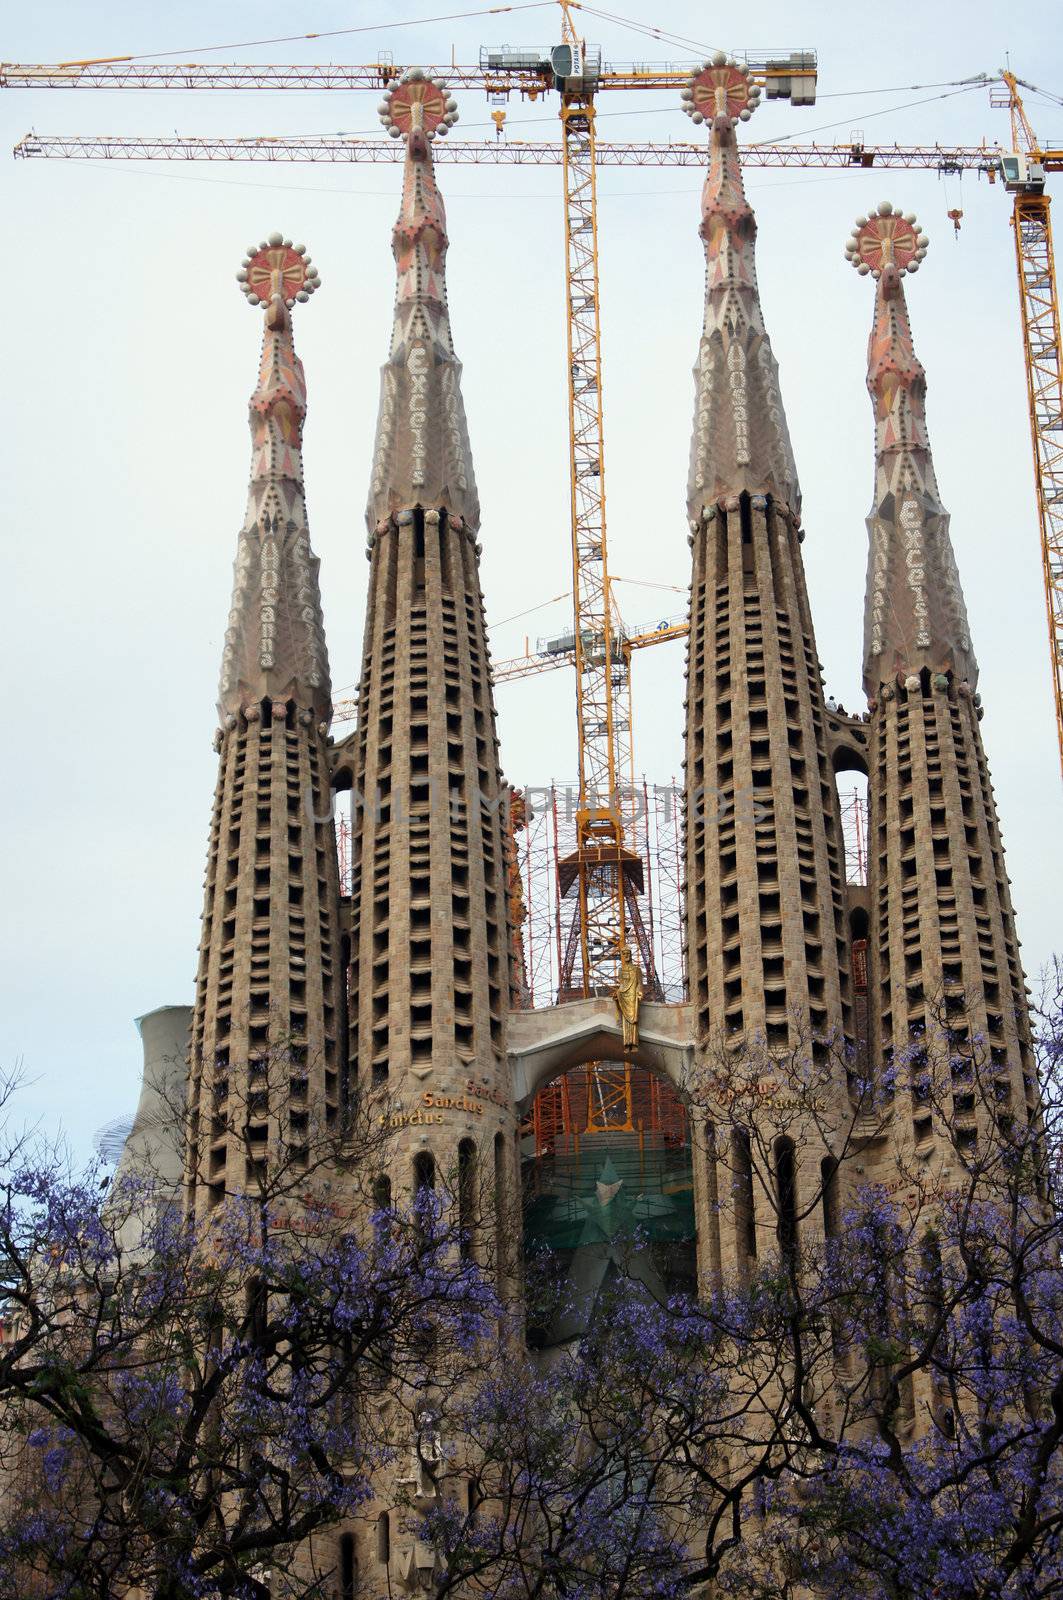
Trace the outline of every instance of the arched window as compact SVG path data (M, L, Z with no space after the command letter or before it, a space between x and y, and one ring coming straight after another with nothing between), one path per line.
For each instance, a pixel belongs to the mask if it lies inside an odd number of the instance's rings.
M920 1284L923 1302L923 1338L928 1341L933 1338L935 1330L944 1317L945 1305L945 1288L943 1262L938 1235L932 1228L924 1234L920 1247ZM949 1389L931 1361L931 1370L934 1374L933 1387L932 1413L937 1426L949 1439L955 1435L955 1416L949 1401Z
M850 966L853 989L857 999L858 1009L862 1006L866 1012L866 996L869 984L868 961L869 916L866 907L857 905L851 909L849 919L850 941Z
M821 1201L824 1236L828 1241L837 1238L839 1231L837 1171L839 1162L833 1157L829 1156L823 1158L820 1165Z
M494 1142L494 1194L495 1216L495 1260L496 1278L500 1287L506 1272L505 1230L505 1218L507 1195L505 1168L506 1154L504 1137L502 1133L497 1133Z
M790 1268L796 1263L798 1240L795 1149L793 1141L787 1137L781 1137L775 1141L775 1165L777 1220L777 1235L781 1257Z
M413 1165L414 1187L415 1198L423 1199L435 1189L435 1164L432 1155L422 1150L415 1158Z
M750 1137L747 1129L735 1128L732 1138L733 1179L736 1249L740 1271L748 1271L757 1256L757 1244L755 1218L753 1171Z
M380 1563L385 1565L389 1564L391 1551L390 1536L390 1516L388 1511L382 1511L378 1516L376 1528L377 1558Z
M713 1278L714 1286L718 1285L721 1272L721 1251L716 1128L712 1121L706 1121L704 1129L705 1154L706 1231L708 1266Z
M834 1156L829 1155L822 1158L820 1164L820 1198L824 1238L829 1244L840 1236L838 1161ZM830 1314L832 1348L835 1360L845 1366L849 1358L848 1348L843 1336L842 1321L838 1308L832 1307Z
M869 841L868 800L869 790L866 768L857 768L847 759L836 767L836 781L842 825L846 875L846 882L856 886L866 885L868 878Z
M475 1254L475 1240L477 1197L477 1166L476 1149L472 1139L463 1139L458 1146L458 1202L459 1248L462 1259L472 1259Z
M493 1203L503 1235L507 1282L517 1282L521 1273L520 1242L529 1261L545 1250L567 1252L573 1245L573 1195L592 1197L613 1237L636 1234L652 1248L655 1271L668 1295L718 1290L721 1270L734 1268L732 1165L729 1127L713 1134L702 1116L693 1116L673 1085L660 1073L631 1063L579 1063L539 1087L518 1137L505 1137L505 1168L498 1167L498 1195L493 1194L492 1148L478 1140L480 1216L478 1257L485 1266L494 1255L495 1224L488 1221ZM528 1334L540 1343L560 1334L561 1322L551 1319L552 1330L537 1323Z
M258 1278L254 1278L246 1286L246 1320L250 1342L260 1347L264 1345L268 1326L269 1316L268 1296L264 1285Z
M416 1155L413 1164L414 1224L423 1245L434 1232L434 1211L432 1200L435 1184L435 1163L432 1155L424 1150Z
M357 1565L354 1536L348 1533L341 1536L339 1542L339 1590L340 1600L356 1600L357 1580Z
M386 1218L392 1203L391 1179L385 1174L379 1174L374 1181L372 1191L373 1208L375 1215L375 1226L378 1240L382 1241L386 1236L388 1229Z

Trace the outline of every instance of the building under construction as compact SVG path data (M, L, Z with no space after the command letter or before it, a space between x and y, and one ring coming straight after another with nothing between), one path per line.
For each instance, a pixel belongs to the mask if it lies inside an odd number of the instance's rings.
M481 515L446 290L447 224L431 151L457 114L445 87L415 69L390 84L379 114L404 149L401 201L392 237L397 283L393 328L383 331L380 408L367 511L369 594L355 728L336 740L316 559L310 546L301 455L307 389L293 342L292 311L318 284L307 255L278 233L248 251L239 278L266 322L258 382L251 400L252 474L222 664L215 792L188 1079L198 1143L188 1170L188 1206L203 1215L255 1179L255 1154L216 1111L232 1095L255 1106L255 1073L270 1048L294 1052L289 1097L249 1129L251 1144L340 1123L347 1107L369 1096L402 1113L429 1092L446 1108L430 1126L395 1124L384 1176L397 1200L474 1161L500 1210L523 1192L526 1251L552 1247L592 1295L625 1233L647 1240L649 1286L693 1285L742 1266L777 1226L765 1196L749 1187L748 1215L725 1200L727 1155L693 1127L686 1096L699 1062L757 1047L878 1068L927 1033L933 997L964 996L968 1025L987 1041L1001 1093L1033 1111L1036 1094L1022 968L980 722L977 664L926 427L924 371L915 353L903 282L927 254L916 219L884 203L857 222L847 254L873 290L867 379L876 429L862 671L867 708L852 716L829 698L822 680L802 556L801 490L755 270L756 219L745 195L737 135L761 94L747 67L719 56L691 73L681 103L707 135L699 231L707 269L700 330L690 309L695 398L684 526L691 559L682 776L665 791L633 781L622 721L626 642L614 626L606 582L596 338L577 171L592 134L576 74L567 103L569 295L588 297L571 308L573 546L578 612L569 649L578 679L578 779L539 796L510 796L499 767L495 698L479 574ZM915 1096L866 1157L884 1183L940 1137ZM813 1143L788 1155L790 1192L819 1170L825 1152ZM417 1582L398 1536L388 1546L388 1593ZM354 1532L367 1595L385 1586L361 1525ZM955 1111L973 1141L981 1136L977 1109L958 1096ZM332 792L350 795L337 842Z

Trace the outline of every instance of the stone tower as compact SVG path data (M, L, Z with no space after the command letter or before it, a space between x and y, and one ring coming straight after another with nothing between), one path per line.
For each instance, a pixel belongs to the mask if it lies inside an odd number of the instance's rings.
M455 120L454 101L416 68L392 89L380 110L383 123L406 146L401 209L393 233L397 288L391 351L382 371L380 409L367 514L370 573L357 732L348 745L353 801L353 882L350 945L350 1064L352 1093L377 1095L374 1107L394 1131L386 1180L397 1204L408 1201L411 1186L451 1184L461 1171L461 1195L484 1194L498 1219L515 1192L514 1126L506 1054L506 1021L510 984L503 794L479 568L479 507L444 284L447 222L431 159L431 141ZM482 1259L496 1256L495 1238L468 1241ZM492 1236L498 1225L487 1217L482 1226Z
M218 775L210 837L190 1060L189 1204L201 1213L255 1180L258 1151L285 1145L297 1167L305 1158L316 1127L334 1124L340 1108L339 1058L343 1026L337 859L330 812L327 737L331 713L330 682L318 586L318 563L309 546L300 445L306 410L305 378L294 345L290 309L316 289L319 276L303 250L276 234L250 250L238 277L250 303L265 308L260 376L249 407L253 449L247 515L239 537L219 688Z
M770 1050L809 1040L853 1039L841 821L830 755L825 703L801 556L800 493L773 356L764 323L755 273L756 221L744 191L734 129L751 115L760 95L744 69L722 56L693 77L684 97L689 115L711 126L710 165L702 196L701 234L707 255L704 325L695 373L696 403L688 489L689 539L693 552L686 692L686 941L695 1027L702 1037L764 1040Z
M943 1049L942 1020L959 1055L976 1040L993 1065L997 1096L1034 1108L1036 1092L1023 974L995 804L981 736L976 664L944 507L939 496L926 426L924 371L915 354L902 281L924 258L927 242L911 214L903 216L884 202L874 216L860 219L846 248L853 265L876 280L874 317L868 350L868 384L876 422L875 499L867 521L870 545L865 607L863 682L871 714L870 798L871 1004L873 1062L914 1057L910 1136L918 1149L933 1140L932 1116L918 1089L923 1052ZM951 1101L962 1143L977 1144L979 1115L969 1073L955 1072Z

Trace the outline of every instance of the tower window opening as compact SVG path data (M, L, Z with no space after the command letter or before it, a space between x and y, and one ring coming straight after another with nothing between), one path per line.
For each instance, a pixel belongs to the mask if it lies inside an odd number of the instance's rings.
M795 1147L791 1139L785 1137L777 1140L775 1146L776 1187L778 1240L782 1259L791 1267L795 1264L798 1244Z
M415 1158L413 1164L414 1210L414 1226L419 1241L424 1245L435 1231L435 1208L433 1204L435 1185L435 1163L431 1154L422 1150ZM426 1357L433 1347L434 1331L427 1330L424 1337L424 1353Z
M495 1214L495 1265L497 1281L500 1287L504 1279L506 1262L505 1242L506 1184L505 1164L506 1158L504 1135L500 1132L495 1135L494 1146L494 1192Z
M269 1318L267 1293L261 1281L256 1278L249 1283L246 1290L246 1311L245 1318L251 1343L261 1348L265 1342Z
M426 1152L420 1152L415 1158L413 1165L414 1185L415 1197L423 1201L435 1189L435 1164L432 1155Z
M739 507L739 514L742 549L742 565L744 573L752 573L754 569L753 556L751 507L749 495L744 493L740 496Z
M373 1202L374 1210L380 1212L390 1209L392 1197L391 1179L385 1174L379 1174L375 1180L373 1186Z
M472 1140L464 1139L458 1146L458 1199L459 1249L462 1259L472 1259L474 1255L475 1235L476 1182L477 1176L476 1149Z
M746 1268L756 1260L757 1254L752 1153L749 1133L746 1129L738 1128L733 1132L732 1143L736 1242L740 1265Z
M822 1159L820 1166L821 1200L824 1234L827 1240L837 1239L839 1232L838 1183L837 1177L838 1163L834 1157L829 1156Z
M386 1510L379 1514L376 1527L377 1543L377 1558L380 1563L386 1566L390 1561L391 1548L390 1531L390 1515Z
M425 586L425 533L423 509L417 508L413 513L413 587L415 593L423 593Z
M706 1193L708 1208L708 1220L707 1224L709 1267L714 1283L718 1283L721 1272L721 1252L717 1157L717 1135L715 1125L709 1120L704 1128Z
M357 1568L354 1537L350 1534L343 1534L339 1542L339 1556L340 1600L355 1600L357 1583Z

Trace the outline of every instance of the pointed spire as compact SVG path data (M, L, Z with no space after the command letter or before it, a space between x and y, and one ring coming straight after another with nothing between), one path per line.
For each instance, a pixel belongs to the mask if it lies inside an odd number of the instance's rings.
M778 369L764 325L756 278L755 259L756 219L746 197L734 130L739 121L748 121L759 102L760 88L749 81L748 69L719 53L696 74L682 93L685 109L695 123L711 123L710 165L703 191L700 233L706 249L706 285L704 327L695 375L696 407L688 491L689 517L700 522L703 506L747 493L770 498L799 521L800 492L778 381Z
M291 313L295 301L306 302L319 285L319 274L302 247L276 233L249 249L237 278L250 304L266 308L258 383L248 405L253 448L247 514L238 542L231 609L225 636L218 707L223 720L266 698L279 702L292 701L326 722L331 718L331 689L318 582L319 563L310 548L305 508L301 443L306 413L306 378L294 348Z
M864 690L873 700L883 683L918 675L923 668L976 685L977 666L971 647L967 616L949 533L949 517L940 500L928 436L925 411L926 375L915 353L902 281L904 275L918 270L929 244L912 213L902 215L884 201L870 217L859 217L845 253L861 275L872 275L876 283L874 318L868 348L867 384L875 414L876 458L874 505L867 519L870 545L865 607Z
M446 509L452 526L462 520L474 531L479 525L479 506L460 384L461 365L454 356L446 294L445 261L448 244L444 206L436 182L430 147L436 136L444 136L457 118L456 104L443 87L416 68L409 70L380 105L380 119L393 137L406 139L401 210L392 232L397 284L391 352L381 374L381 396L367 517L370 542L402 513L416 509Z

